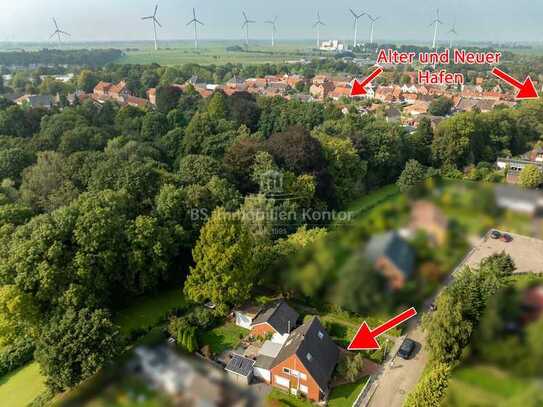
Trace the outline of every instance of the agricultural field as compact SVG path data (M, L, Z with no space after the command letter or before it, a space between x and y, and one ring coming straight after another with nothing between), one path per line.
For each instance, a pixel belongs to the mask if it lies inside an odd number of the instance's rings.
M253 64L277 63L319 56L320 54L311 49L314 45L313 41L283 41L272 48L269 42L261 40L251 42L249 53L240 48L245 44L241 41L201 41L199 49L195 50L192 40L185 40L181 41L160 41L160 49L156 52L151 41L119 42L63 43L62 49L70 50L81 49L105 49L112 48L121 50L126 54L115 62L125 64L146 64L157 63L161 65L177 65L191 63L206 65L213 64L242 63ZM41 43L0 43L0 51L12 51L22 49L29 51L34 51L46 48L56 48L57 44ZM232 51L226 51L230 47L237 47Z
M125 51L125 56L118 61L119 63L134 64L142 64L157 63L161 65L176 65L189 63L208 64L245 63L255 64L262 63L280 63L288 61L317 56L317 53L312 52L309 44L295 42L278 45L274 48L262 42L254 42L248 52L238 49L228 52L227 48L241 45L240 43L214 42L204 42L198 50L194 49L192 43L173 43L171 47L167 44L163 44L162 49L156 51L151 48L141 48Z

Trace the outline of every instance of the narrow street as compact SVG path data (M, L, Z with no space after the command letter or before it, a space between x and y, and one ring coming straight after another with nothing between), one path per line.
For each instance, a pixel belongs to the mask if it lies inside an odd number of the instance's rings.
M371 397L367 405L371 407L401 407L407 395L419 381L428 360L428 354L426 348L426 340L420 324L420 319L413 320L409 327L407 337L417 342L417 347L409 360L405 360L398 357L393 357L384 367L384 369L379 378L378 386L375 392ZM393 350L395 353L401 343L397 343Z

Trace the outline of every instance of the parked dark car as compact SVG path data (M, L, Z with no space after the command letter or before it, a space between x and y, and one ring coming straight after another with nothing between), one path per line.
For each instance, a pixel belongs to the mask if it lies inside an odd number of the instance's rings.
M502 234L498 231L496 230L492 230L490 234L490 236L491 238L496 240L501 238Z
M401 345L397 353L401 358L406 360L409 359L413 352L415 348L416 344L416 342L408 338L406 338Z
M500 238L503 242L508 243L509 243L513 240L512 236L506 233L503 233Z

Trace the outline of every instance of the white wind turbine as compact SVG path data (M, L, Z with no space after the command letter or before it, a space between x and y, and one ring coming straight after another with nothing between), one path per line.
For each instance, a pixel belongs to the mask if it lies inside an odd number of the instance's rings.
M157 24L161 28L162 26L160 23L157 18L158 4L155 7L153 15L145 17L142 17L142 20L152 20L153 24L154 34L154 44L155 50L158 50L157 28Z
M192 24L194 25L194 45L196 50L198 47L198 29L197 31L198 24L202 25L203 27L204 23L197 19L196 14L195 8L193 8L193 19L189 21L186 25L188 26Z
M370 21L370 40L369 38L370 44L373 44L374 38L374 30L375 22L381 18L380 16L373 17L369 14L367 14L368 17Z
M364 12L360 13L362 14L357 14L353 9L349 9L354 19L354 37L353 48L357 46L358 28L358 23L359 19L365 15L367 14Z
M244 10L242 13L244 19L241 29L245 28L246 43L246 47L248 50L249 46L249 25L257 22L253 20L249 20Z
M275 45L275 37L277 33L277 22L278 18L276 15L273 20L269 20L265 21L266 24L270 24L272 28L272 33L271 42L273 48Z
M317 28L317 49L321 48L320 47L320 27L327 25L323 22L322 22L319 11L317 11L317 19L313 26L315 28Z
M453 35L456 36L458 36L458 32L456 30L456 19L451 29L448 31L449 37L450 35L449 42L449 49L452 49L453 41Z
M431 27L433 24L434 28L434 34L433 39L432 48L435 49L437 48L438 30L439 25L444 23L440 20L440 13L438 8L436 11L436 17L429 26Z
M53 18L54 25L55 27L55 31L51 34L50 39L51 39L57 35L59 46L61 46L62 40L61 35L70 36L72 35L60 29L55 18Z

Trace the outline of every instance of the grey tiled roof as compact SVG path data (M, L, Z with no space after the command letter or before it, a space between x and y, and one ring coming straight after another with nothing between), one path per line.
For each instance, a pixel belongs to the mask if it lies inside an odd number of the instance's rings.
M295 354L322 390L326 391L339 357L339 348L332 340L321 324L317 317L314 317L293 331L274 361L275 366Z
M287 333L295 327L299 314L284 301L282 300L269 305L260 312L253 321L252 325L263 323L267 323L275 329L279 334L283 335Z
M386 233L373 236L367 245L365 253L369 261L373 264L381 257L385 257L391 261L401 272L404 276L408 277L413 274L415 266L415 256L413 251L407 242L399 236L397 232L388 232Z

